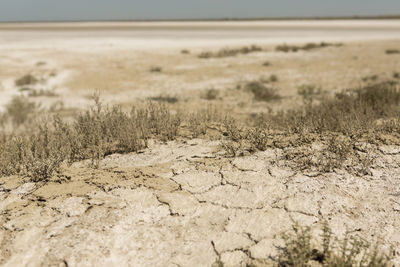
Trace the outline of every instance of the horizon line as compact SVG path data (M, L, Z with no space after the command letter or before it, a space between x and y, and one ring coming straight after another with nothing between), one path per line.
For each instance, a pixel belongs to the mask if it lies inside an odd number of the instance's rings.
M201 18L203 19L197 18L188 19L190 18L174 19L85 19L73 20L75 19L67 20L10 20L4 21L0 20L0 23L55 23L88 22L187 22L194 21L192 22L205 21L262 21L285 20L357 20L368 19L375 20L396 19L400 19L400 15L373 15L365 16L356 15L352 16L311 16L289 17L268 17L246 18Z

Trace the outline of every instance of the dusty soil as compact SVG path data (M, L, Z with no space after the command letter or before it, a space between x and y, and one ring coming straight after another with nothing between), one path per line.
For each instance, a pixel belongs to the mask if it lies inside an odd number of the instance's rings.
M242 266L250 262L269 266L280 242L279 234L290 227L293 220L312 227L316 234L323 221L327 220L335 234L342 237L346 231L355 231L369 240L380 240L383 249L392 246L397 249L396 263L400 265L400 222L398 218L400 210L400 148L382 146L376 156L380 159L371 171L371 175L356 177L339 170L328 174L294 172L281 157L282 151L277 149L229 160L218 147L218 141L206 141L197 139L186 142L180 141L153 145L140 154L112 155L102 161L100 170L88 168L86 163L78 163L63 169L62 173L47 183L32 183L18 177L3 177L0 184L1 218L0 242L1 246L0 263L5 266L99 266L211 266L219 257L228 266Z
M217 140L182 140L166 143L154 143L147 149L135 154L109 156L101 162L99 170L90 168L88 162L80 162L65 167L47 183L33 183L23 177L0 177L0 266L210 266L219 258L228 266L243 266L249 262L269 266L281 242L279 234L290 227L293 220L309 226L318 234L320 225L326 220L336 235L343 236L346 230L353 231L370 240L380 239L383 249L393 246L396 250L395 263L400 266L400 151L399 146L381 146L372 151L376 160L368 175L359 177L340 170L328 173L294 171L291 164L282 158L282 149L273 149L234 159L226 157ZM141 105L151 97L163 95L178 97L177 103L169 104L169 108L188 112L211 104L245 119L254 112L285 109L302 103L297 91L300 85L315 85L331 93L365 84L363 78L377 74L377 81L392 79L393 73L400 71L400 54L386 55L385 49L400 49L400 21L352 22L254 23L166 25L153 24L133 25L63 25L0 25L0 111L13 96L22 93L13 81L26 74L32 74L40 80L30 88L53 91L57 96L30 97L45 107L57 107L66 116L90 104L88 97L97 88L105 101L126 106L133 104ZM269 103L254 101L250 93L236 88L246 82L266 78L274 73L279 79L273 85L283 97L281 101ZM234 48L258 44L264 51L235 57L202 59L196 56L203 51L215 51L227 47ZM275 46L284 43L303 44L310 41L342 42L343 46L291 53L275 52ZM216 100L204 100L201 95L210 87L220 91ZM149 71L154 65L163 68L159 73ZM182 54L181 49L188 49L190 54Z

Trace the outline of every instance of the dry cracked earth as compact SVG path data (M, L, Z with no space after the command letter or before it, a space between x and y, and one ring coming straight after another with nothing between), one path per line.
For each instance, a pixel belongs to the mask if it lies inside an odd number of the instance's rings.
M332 173L300 172L292 170L281 156L282 149L272 149L243 157L227 158L220 148L219 142L196 139L189 141L182 140L166 143L154 143L147 149L139 153L109 156L102 161L99 169L88 168L88 162L80 162L64 168L60 174L45 183L32 183L19 177L10 177L0 180L0 248L0 264L4 266L211 266L219 259L227 266L245 266L248 262L260 266L270 266L281 242L280 233L291 227L293 220L311 226L315 233L319 233L321 224L326 220L336 235L341 236L347 231L355 231L369 240L379 238L384 249L392 245L396 249L395 264L400 264L400 148L395 146L380 146L376 151L376 160L369 176L357 177L339 169Z

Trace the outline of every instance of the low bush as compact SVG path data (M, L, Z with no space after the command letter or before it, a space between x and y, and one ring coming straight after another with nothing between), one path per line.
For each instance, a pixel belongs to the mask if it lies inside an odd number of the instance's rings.
M296 52L301 50L306 51L308 51L321 48L330 47L339 47L343 45L339 43L338 44L321 42L322 43L316 44L318 43L308 43L302 46L290 45L285 44L277 46L275 49L276 51L288 53L286 52Z
M152 66L154 67L150 67L149 71L153 73L158 73L162 72L162 68L158 66Z
M394 54L400 54L400 50L398 49L388 49L384 52L389 55Z
M281 96L276 92L277 90L266 86L262 83L257 81L255 82L250 82L246 84L245 89L249 91L254 95L254 99L257 101L264 101L266 102L273 101L281 99Z
M203 52L198 55L199 58L216 58L231 57L235 56L239 54L247 54L261 51L264 50L260 47L253 45L249 47L244 47L237 49L227 49L227 48L219 50L218 52Z
M35 116L35 114L39 111L40 107L41 106L35 103L36 102L31 102L27 97L21 96L16 96L12 98L11 102L6 105L6 113L11 120L14 126L18 126L26 122L30 117Z
M208 100L213 100L217 99L218 95L219 95L219 91L215 89L209 89L207 90L203 93L202 98Z
M389 118L397 115L399 111L400 95L400 91L397 87L390 83L380 83L371 85L355 90L349 90L336 94L334 98L326 98L318 105L305 105L303 110L290 110L275 116L276 123L293 132L305 131L309 132L320 133L325 131L338 132L351 136L358 136L363 133L365 133L372 129L378 119Z
M158 102L166 102L172 104L176 103L178 102L178 98L174 96L164 95L158 95L160 96L152 97L151 96L150 100Z
M282 238L284 241L284 246L279 248L279 253L276 259L278 267L287 267L291 266L296 267L308 266L345 267L388 267L393 265L391 261L393 252L386 252L379 249L379 243L372 244L361 237L347 232L344 238L340 240L334 237L327 223L324 224L320 243L316 247L312 242L313 238L310 227L306 227L302 226L298 223L294 223L291 230L282 234Z
M38 79L32 75L30 74L26 74L28 75L25 75L16 80L15 81L15 85L18 86L23 86L32 85L38 82Z
M120 108L116 106L109 108L102 105L99 99L95 97L95 105L89 110L77 116L72 123L65 123L56 116L49 122L43 122L28 131L9 134L1 133L0 140L0 176L18 174L30 176L33 181L44 180L51 176L59 167L62 162L72 162L86 159L90 159L93 166L97 167L100 160L109 154L135 152L146 147L148 138L154 138L165 141L174 139L178 133L180 123L180 116L171 114L165 106L157 104L149 103L145 108L139 109L133 108L130 113L123 112Z

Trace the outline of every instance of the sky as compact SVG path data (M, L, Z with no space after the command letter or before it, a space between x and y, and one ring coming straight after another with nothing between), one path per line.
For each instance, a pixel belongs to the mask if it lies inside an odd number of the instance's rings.
M378 15L400 15L400 0L337 0L333 1L323 0L0 0L0 21L54 21L77 20L136 20L169 19L214 19L237 18L265 18L288 17L359 16Z

